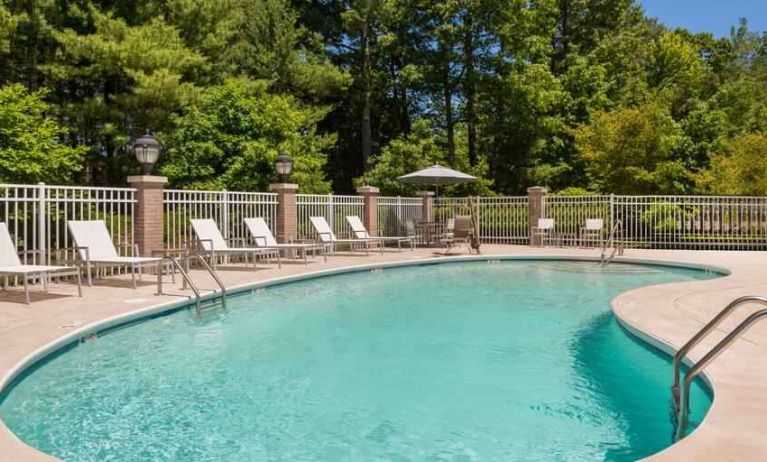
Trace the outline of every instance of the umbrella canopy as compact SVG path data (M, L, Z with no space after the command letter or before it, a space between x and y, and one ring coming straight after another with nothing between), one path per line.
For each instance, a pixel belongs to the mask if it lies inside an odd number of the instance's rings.
M438 165L436 165L398 177L397 179L404 183L415 184L434 185L438 186L445 185L476 182L477 178L468 174Z

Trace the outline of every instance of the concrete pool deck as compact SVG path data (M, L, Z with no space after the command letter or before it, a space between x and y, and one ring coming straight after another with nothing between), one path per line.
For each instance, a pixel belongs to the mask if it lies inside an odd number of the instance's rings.
M622 260L678 263L715 266L732 272L729 276L716 279L637 288L619 295L613 301L613 309L623 323L640 332L658 346L677 349L731 300L744 295L767 295L767 274L763 267L767 254L753 252L628 250ZM659 461L728 461L763 460L767 451L767 441L762 433L767 426L767 322L750 329L705 370L715 389L715 402L703 423L694 433L678 443L646 460ZM108 278L86 288L84 298L76 298L76 286L68 284L52 284L48 294L41 293L36 285L32 292L32 305L24 305L22 292L14 289L0 294L0 377L5 377L33 353L80 328L156 305L185 299L189 292L180 290L180 277L176 286L166 282L166 295L155 296L155 278L147 274L137 290L130 289L130 277ZM305 264L290 262L278 269L275 265L261 265L257 272L238 264L219 271L222 281L229 287L351 266L416 261L437 256L432 249L418 249L414 251L373 253L368 257L344 253ZM594 249L537 248L524 246L484 245L483 256L517 256L595 258L599 253ZM0 461L52 461L57 459L39 452L20 441L0 422ZM737 311L691 353L690 358L697 359L756 308L745 306ZM214 287L213 281L201 271L192 271L192 277L201 289Z

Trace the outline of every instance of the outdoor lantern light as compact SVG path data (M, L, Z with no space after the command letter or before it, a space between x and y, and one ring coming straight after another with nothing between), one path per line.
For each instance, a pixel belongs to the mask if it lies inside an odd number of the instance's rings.
M150 131L147 129L147 133L134 141L133 146L137 161L141 164L143 175L149 175L159 158L161 147L160 143L152 136Z
M277 172L280 176L281 183L287 183L292 170L293 165L293 161L291 157L286 154L282 149L279 154L275 160L275 167Z

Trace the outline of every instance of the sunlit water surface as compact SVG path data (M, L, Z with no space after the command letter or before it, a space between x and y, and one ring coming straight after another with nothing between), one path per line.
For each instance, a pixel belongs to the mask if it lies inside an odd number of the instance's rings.
M207 315L201 320L186 310L117 330L61 354L35 369L3 396L0 416L24 442L68 461L554 461L634 460L668 447L672 430L668 412L670 360L624 332L610 311L609 301L620 292L642 285L713 277L698 271L644 266L614 265L602 270L593 263L555 262L483 262L433 265L342 275L273 287L254 294L230 298L228 312ZM699 422L712 400L698 383L692 394L693 420Z

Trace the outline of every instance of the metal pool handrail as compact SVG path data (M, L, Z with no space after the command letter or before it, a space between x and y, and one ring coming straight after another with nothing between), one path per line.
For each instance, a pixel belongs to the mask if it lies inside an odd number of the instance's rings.
M767 298L759 296L750 295L737 298L731 302L723 309L702 328L683 346L675 353L672 363L673 370L672 401L674 414L678 416L679 408L679 390L681 370L681 366L684 358L690 350L698 344L709 333L714 329L731 313L738 307L744 304L754 302L767 306Z
M616 253L620 250L619 255L623 255L622 246L621 244L620 249L616 246L615 240L618 230L622 230L622 220L616 220L611 230L608 238L603 244L601 249L600 264L604 265L608 264L612 260ZM612 247L613 249L611 255L607 258L607 249Z
M767 308L758 311L750 315L717 344L704 356L690 368L685 376L679 404L679 412L677 420L677 426L674 438L676 441L682 438L688 424L690 387L693 381L702 371L711 362L726 348L745 331L754 324L767 316Z

